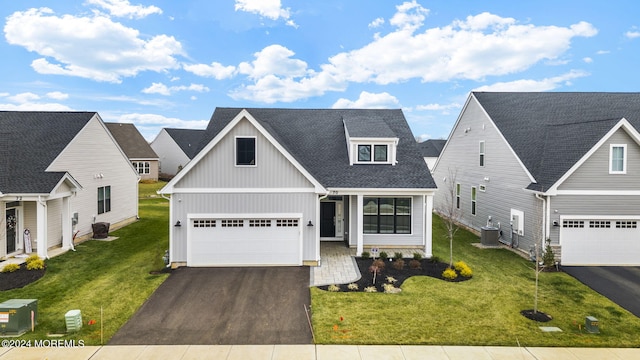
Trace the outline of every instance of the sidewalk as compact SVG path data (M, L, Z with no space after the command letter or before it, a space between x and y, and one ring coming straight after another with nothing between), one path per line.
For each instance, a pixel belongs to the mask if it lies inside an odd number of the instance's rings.
M77 348L51 347L35 348L0 348L0 360L27 360L31 359L66 360L120 360L127 359L150 360L161 359L165 360L210 359L243 360L247 359L272 360L294 359L299 360L343 360L368 360L391 359L405 360L420 359L465 360L469 359L480 360L524 359L549 360L567 359L580 360L605 359L609 360L628 359L640 359L640 349L582 348L541 348L535 347L525 348L503 347L425 346L376 345L349 346L345 345L183 345L141 346L96 346Z

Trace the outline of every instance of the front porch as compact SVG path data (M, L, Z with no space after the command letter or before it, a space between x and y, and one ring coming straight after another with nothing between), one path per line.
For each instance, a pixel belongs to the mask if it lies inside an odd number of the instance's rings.
M359 279L361 275L356 264L355 259L357 249L346 247L344 243L340 242L321 242L320 248L321 256L320 266L310 267L310 286L318 286L334 284L347 284L355 281ZM396 252L402 252L405 257L411 257L413 253L419 253L425 257L424 248L387 248L383 247L378 250L385 251L390 257ZM362 251L370 251L370 248L366 248Z

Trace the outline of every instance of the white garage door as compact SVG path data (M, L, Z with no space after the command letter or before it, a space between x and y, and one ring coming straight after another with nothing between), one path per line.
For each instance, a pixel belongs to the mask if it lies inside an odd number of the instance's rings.
M560 226L561 261L563 265L640 265L640 219L587 219L573 218L562 220Z
M190 217L187 245L187 266L250 266L273 265L302 265L302 242L301 221L300 217L266 215L259 217L206 217L200 216Z

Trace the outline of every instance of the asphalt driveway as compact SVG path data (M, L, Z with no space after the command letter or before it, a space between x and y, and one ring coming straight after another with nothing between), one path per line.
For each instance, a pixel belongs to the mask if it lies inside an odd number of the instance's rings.
M567 266L562 268L564 271L591 288L629 311L636 316L640 317L640 283L640 267L622 267L608 266L600 267L596 266L582 267Z
M150 297L132 317L111 339L109 345L127 345L142 344L146 345L189 344L194 345L241 344L312 344L312 337L304 307L310 305L309 278L309 269L305 267L246 267L242 268L181 268L174 270L168 278Z

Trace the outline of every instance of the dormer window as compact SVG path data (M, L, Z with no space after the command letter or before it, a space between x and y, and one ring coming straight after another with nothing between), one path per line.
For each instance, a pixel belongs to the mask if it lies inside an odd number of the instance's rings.
M357 162L372 162L370 161L379 162L388 162L388 145L364 144L358 146L358 150L357 155L358 157ZM373 157L372 154L372 148L373 150Z

